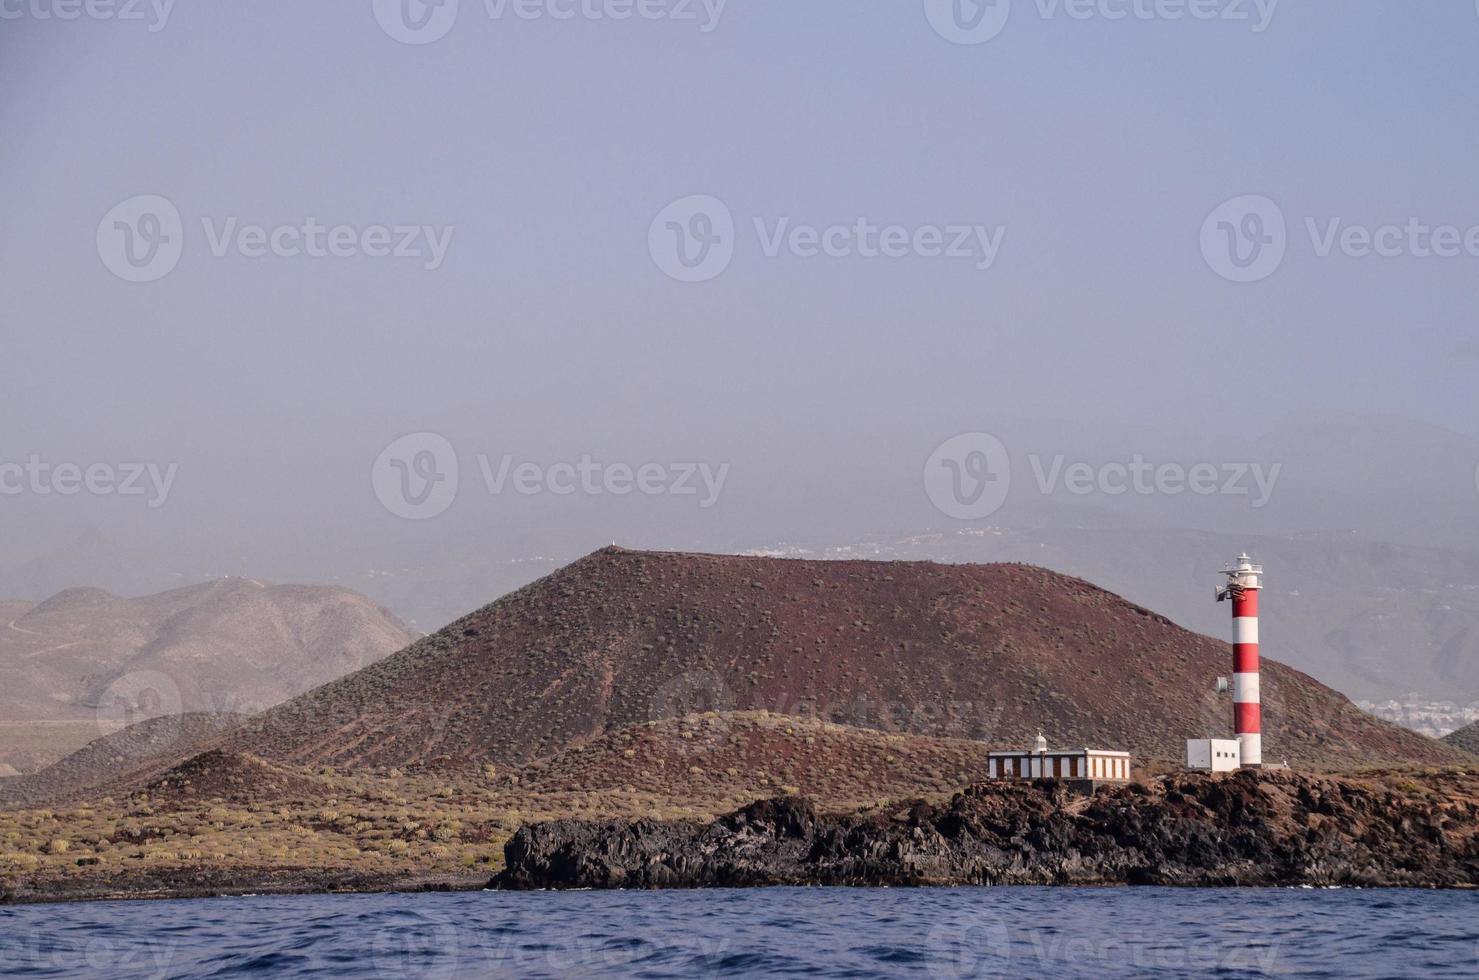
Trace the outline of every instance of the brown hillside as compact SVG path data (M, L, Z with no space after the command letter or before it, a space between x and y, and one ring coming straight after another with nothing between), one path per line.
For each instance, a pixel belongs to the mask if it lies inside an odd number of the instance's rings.
M390 658L268 711L241 747L269 759L298 763L405 765L448 754L503 764L523 764L631 724L709 710L759 710L805 715L859 727L1023 745L1042 729L1054 744L1127 748L1142 757L1181 759L1186 737L1226 733L1232 706L1210 689L1231 668L1228 643L1192 633L1091 584L1030 566L806 561L612 550L599 551L450 625ZM1265 757L1313 767L1460 761L1456 750L1365 715L1338 694L1293 669L1269 662L1264 674Z
M144 790L151 799L170 805L183 805L204 800L243 803L273 800L328 798L334 794L322 781L284 767L276 766L246 754L213 749L187 759L148 782Z
M0 806L19 806L59 800L112 782L127 772L145 779L186 759L205 741L233 727L242 720L242 716L230 714L191 713L150 719L95 740L58 762L37 773L0 780Z
M1452 746L1474 754L1479 754L1479 722L1475 722L1444 737L1443 741Z
M96 588L70 588L37 605L6 603L0 625L0 722L84 722L82 741L68 741L49 757L36 758L35 737L16 724L0 730L0 761L23 771L55 761L94 738L150 717L188 712L256 712L381 659L415 640L413 631L362 595L335 587L280 585L233 577L137 598L122 598Z
M637 793L677 800L754 799L779 792L798 793L828 805L854 805L902 797L952 792L986 775L988 746L976 741L884 733L766 712L711 712L628 727L529 766L520 772L518 785L528 793Z

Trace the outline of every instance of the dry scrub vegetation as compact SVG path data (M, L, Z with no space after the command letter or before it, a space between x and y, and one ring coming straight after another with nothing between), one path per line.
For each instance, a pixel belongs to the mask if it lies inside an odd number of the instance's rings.
M983 774L986 747L980 743L879 733L762 712L699 715L623 729L515 771L489 765L355 771L290 767L223 750L206 751L132 791L118 784L108 796L85 796L49 807L0 811L0 896L131 894L155 891L406 886L430 882L479 883L501 868L503 843L525 822L564 818L712 818L762 797L802 793L839 812L903 797L944 798Z
M867 732L780 716L746 713L737 715L705 715L625 729L513 772L490 766L402 771L294 770L240 754L211 751L175 768L143 790L42 808L0 811L0 900L286 891L363 890L480 886L503 867L503 844L524 823L558 819L711 819L761 798L800 793L831 812L886 811L898 801L919 798L941 805L978 775L978 744ZM1390 794L1427 797L1436 808L1475 797L1473 772L1416 768L1352 776ZM1151 766L1136 776L1153 783Z
M351 775L328 772L318 776L323 793L299 799L239 794L191 799L186 793L138 794L126 799L104 798L68 808L0 811L0 895L45 882L65 893L68 884L117 882L125 891L130 879L180 881L203 868L228 881L238 875L246 887L265 873L303 873L304 885L329 883L341 876L399 879L471 876L482 878L500 865L504 840L525 820L564 815L568 810L544 810L537 799L519 799L504 788L453 775ZM592 799L589 807L599 810L607 805Z

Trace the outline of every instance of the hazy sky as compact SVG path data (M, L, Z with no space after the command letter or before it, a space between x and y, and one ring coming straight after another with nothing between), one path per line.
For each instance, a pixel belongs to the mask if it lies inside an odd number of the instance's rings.
M165 507L99 494L0 496L0 532L13 555L46 549L94 520L135 546L194 561L245 553L270 570L275 555L380 539L414 543L504 517L461 500L444 521L404 522L377 504L370 473L380 451L404 433L437 432L456 445L464 483L478 478L475 454L522 459L734 464L713 519L683 497L650 512L651 526L762 536L772 507L777 534L852 507L860 526L929 508L916 476L936 444L961 431L1075 431L1074 442L1129 454L1205 433L1253 438L1284 421L1347 413L1394 415L1478 437L1479 289L1479 227L1479 17L1474 0L1205 1L1217 19L1174 18L1176 0L1110 0L1090 5L1014 0L1000 35L977 45L949 41L949 3L731 0L713 24L714 4L648 1L656 20L592 18L629 9L616 0L502 8L463 0L445 37L420 45L393 39L396 3L269 1L137 7L142 20L48 18L67 0L0 0L0 172L5 188L0 260L0 461L180 464ZM720 200L735 224L728 267L704 283L670 278L649 243L674 234L659 212L692 194ZM181 216L179 263L155 282L126 282L106 264L121 248L110 211L140 195L161 195ZM212 241L241 226L302 226L349 226L342 251L374 249L372 226L417 228L410 257L259 255L248 240ZM812 256L804 227L859 224L907 236L906 257ZM1213 211L1245 194L1268 198L1288 228L1280 263L1267 210ZM1216 257L1221 234L1264 242L1264 252ZM1421 257L1444 224L1459 255ZM571 504L550 493L537 519L559 524ZM1394 254L1363 256L1363 228ZM1479 460L1456 460L1452 497ZM970 257L934 256L958 239ZM448 15L409 0L411 17ZM869 485L880 468L900 475L896 483ZM834 246L867 249L837 232Z

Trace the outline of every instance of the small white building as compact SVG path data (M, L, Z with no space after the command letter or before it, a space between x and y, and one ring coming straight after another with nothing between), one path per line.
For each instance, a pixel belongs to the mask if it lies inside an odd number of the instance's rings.
M1045 737L1039 735L1032 750L1019 752L993 752L988 754L989 778L994 779L1030 779L1047 778L1126 782L1131 779L1131 755L1127 752L1086 748L1049 751Z
M1240 743L1234 739L1198 739L1187 741L1187 768L1195 771L1228 772L1238 770L1240 766Z

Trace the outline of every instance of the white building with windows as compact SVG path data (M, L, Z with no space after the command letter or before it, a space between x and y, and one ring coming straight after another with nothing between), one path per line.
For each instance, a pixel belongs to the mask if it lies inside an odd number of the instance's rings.
M1187 769L1195 771L1226 772L1238 770L1240 766L1240 743L1235 739L1196 739L1187 741Z
M1131 757L1129 752L1085 748L1068 750L1049 750L1046 738L1039 734L1031 751L1017 752L993 752L988 755L989 777L993 779L1013 779L1026 780L1044 778L1083 780L1098 782L1128 782L1131 778Z

